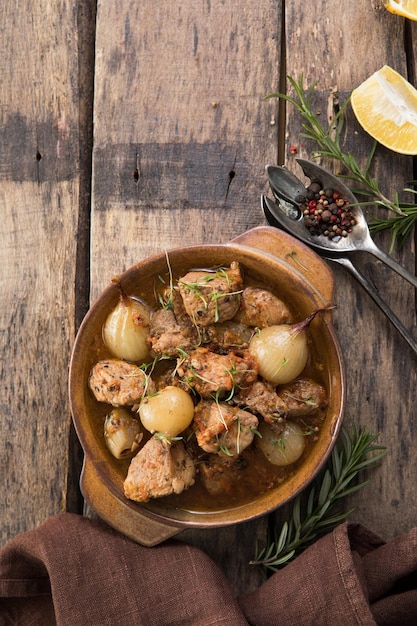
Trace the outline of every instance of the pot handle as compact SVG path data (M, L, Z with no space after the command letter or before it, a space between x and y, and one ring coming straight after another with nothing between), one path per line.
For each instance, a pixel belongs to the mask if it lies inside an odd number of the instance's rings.
M183 529L153 520L140 512L130 504L120 501L103 482L97 473L92 462L85 457L80 481L80 485L83 496L88 504L97 514L101 518L114 528L131 539L147 547L152 547L180 533Z
M284 231L274 227L266 226L258 226L232 239L230 243L249 246L263 251L276 257L303 275L307 282L319 293L325 304L333 303L334 293L334 275L327 263L316 253L306 245Z

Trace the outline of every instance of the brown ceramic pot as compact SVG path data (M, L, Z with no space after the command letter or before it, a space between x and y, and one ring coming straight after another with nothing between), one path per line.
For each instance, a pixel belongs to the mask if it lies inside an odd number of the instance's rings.
M106 521L121 532L145 545L154 545L186 528L193 527L217 527L247 521L270 512L287 502L308 485L321 469L331 452L341 425L345 391L344 370L340 347L332 323L332 313L328 311L316 317L310 328L310 335L323 360L326 376L329 400L325 421L320 431L319 438L306 460L290 479L243 506L214 512L193 512L169 506L163 498L143 504L128 501L123 494L124 474L118 468L117 461L112 461L94 417L94 401L87 383L90 370L96 359L94 349L100 337L105 320L118 301L119 294L116 285L110 284L91 307L82 324L75 342L70 367L69 393L74 424L85 454L81 485L82 492L89 505ZM333 304L334 277L326 263L306 246L284 232L268 227L259 227L245 233L227 244L215 245L200 245L168 251L174 278L184 275L191 267L209 267L238 261L252 276L268 286L287 302L300 320L308 316L313 310ZM162 253L139 263L122 274L121 279L126 292L140 294L146 301L146 294L152 295L155 277L166 272L166 255Z

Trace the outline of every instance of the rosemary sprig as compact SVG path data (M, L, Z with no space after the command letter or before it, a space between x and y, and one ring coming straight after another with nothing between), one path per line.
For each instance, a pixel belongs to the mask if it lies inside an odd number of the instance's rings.
M370 230L375 233L390 229L392 233L390 252L397 241L400 248L417 220L417 204L400 200L397 193L392 201L386 197L381 190L378 181L372 177L370 172L372 163L378 143L374 141L365 166L362 168L351 152L344 153L340 144L344 122L344 113L350 101L350 97L339 107L329 125L325 128L318 118L312 106L312 98L317 82L305 90L303 74L297 82L288 75L288 79L294 90L295 98L279 92L271 94L266 98L276 97L291 103L301 115L304 121L302 125L304 132L300 135L316 143L317 147L312 156L328 158L336 161L346 168L347 173L337 175L348 180L359 187L352 187L352 191L369 199L358 203L362 206L374 205L384 208L395 215L385 218L370 216ZM417 193L413 188L404 188L403 192ZM417 181L410 181L408 185L415 185Z
M341 499L361 489L368 484L369 479L358 483L353 483L359 472L373 468L378 465L386 453L386 447L374 444L378 436L370 432L365 428L357 429L354 425L350 434L344 427L325 469L311 488L306 499L303 494L299 494L293 502L291 519L284 522L280 529L275 529L273 541L269 539L267 547L260 550L251 564L263 566L269 570L276 571L280 569L317 539L348 518L353 509L345 511L335 507Z

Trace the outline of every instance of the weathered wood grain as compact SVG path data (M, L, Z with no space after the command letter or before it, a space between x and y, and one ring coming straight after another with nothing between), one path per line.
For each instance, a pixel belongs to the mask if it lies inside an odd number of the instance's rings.
M4 435L0 442L0 486L4 497L0 522L0 543L63 510L81 511L78 484L81 454L71 425L67 395L67 369L74 334L89 304L117 272L152 253L190 243L227 241L262 221L260 193L268 191L263 166L277 160L278 148L290 169L295 169L294 156L309 157L313 146L302 138L299 115L287 106L285 128L278 128L278 100L264 100L265 95L279 90L282 2L273 0L157 4L148 0L98 3L97 36L94 42L95 1L33 3L23 0L17 10L16 3L2 3L0 31L0 213L1 349L0 424ZM370 485L347 503L357 508L351 519L360 520L387 539L416 525L415 477L416 473L414 398L417 360L365 293L340 268L335 268L337 282L335 319L345 356L348 382L346 420L382 433L379 441L388 447L388 454ZM285 0L286 72L297 79L302 72L307 86L318 80L314 104L324 122L340 98L386 62L416 83L416 24L386 13L380 0L342 6L335 0L306 3ZM180 538L203 548L223 568L236 593L253 590L261 580L260 570L247 565L254 556L256 538L265 542L268 519L219 530L184 532ZM408 327L415 330L415 291L378 262L362 256L357 262ZM378 148L373 169L387 195L392 193L412 178L413 160ZM342 143L364 163L372 144L349 112ZM412 238L402 250L395 249L392 254L411 270L416 263ZM92 150L92 85L95 85L94 154ZM387 251L389 235L376 240ZM90 177L94 188L90 216Z
M369 526L386 538L408 530L416 523L415 491L412 478L417 468L417 458L415 450L414 390L416 383L416 357L360 287L339 268L335 268L337 283L336 295L337 307L335 319L345 357L347 374L347 401L345 421L366 426L376 433L380 432L380 443L387 446L388 453L381 470L375 472L373 482L362 492L350 498L347 506L357 506L353 518ZM342 17L339 3L331 1L310 3L299 12L299 2L286 1L286 54L287 74L298 80L303 73L306 88L316 83L313 105L325 128L330 123L336 92L342 103L352 89L386 63L407 77L407 59L412 60L414 30L400 18L390 14L377 2L356 3L352 10L344 4ZM415 296L413 288L377 261L364 255L355 261L410 330L415 328ZM397 155L379 146L376 153L372 173L380 182L383 191L389 196L402 189L412 177L412 158ZM303 138L300 115L290 105L287 110L287 142L286 163L292 170L300 172L294 161L294 157L310 158L315 146ZM371 140L361 128L348 107L342 143L345 151L351 151L364 166L371 147ZM393 255L413 272L415 266L414 243L411 237L402 250L394 249ZM377 244L388 252L390 234L376 238ZM404 28L409 33L404 45Z
M267 0L255 3L245 0L237 5L233 2L159 5L149 1L99 4L97 23L94 124L91 293L94 298L116 273L151 254L175 247L197 243L225 242L263 221L260 206L260 193L266 190L265 164L277 159L277 103L264 100L265 95L278 89L281 2ZM236 590L252 588L259 582L259 572L245 567L254 554L256 534L266 522L241 529L222 529L215 532L187 531L187 539L203 546L224 568ZM244 566L249 572L242 576Z
M215 241L224 242L262 221L259 195L266 189L265 163L276 160L277 140L277 103L264 100L265 95L278 88L278 75L280 2L264 0L258 3L206 2L190 5L123 2L117 9L106 3L99 5L97 25L97 57L95 81L92 268L92 294L96 295L115 273L152 253L185 244Z
M60 0L40 4L21 2L18 10L13 3L4 3L0 28L0 70L2 85L0 95L0 211L1 219L0 276L2 295L0 302L1 372L1 396L0 487L2 495L0 538L2 543L16 534L36 526L50 515L76 507L77 496L70 468L69 443L71 421L67 397L67 374L70 351L74 337L75 286L80 199L80 155L78 67L78 8Z

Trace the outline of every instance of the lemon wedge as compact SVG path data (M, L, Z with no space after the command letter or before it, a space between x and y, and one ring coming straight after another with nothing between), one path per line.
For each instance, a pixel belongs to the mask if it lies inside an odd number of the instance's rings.
M384 5L387 10L392 13L398 15L408 18L412 20L417 20L417 0L384 0Z
M413 155L417 154L417 90L405 79L398 73L390 67L386 65L373 74L353 91L351 95L351 105L358 121L367 133L384 146L394 151L402 154Z

